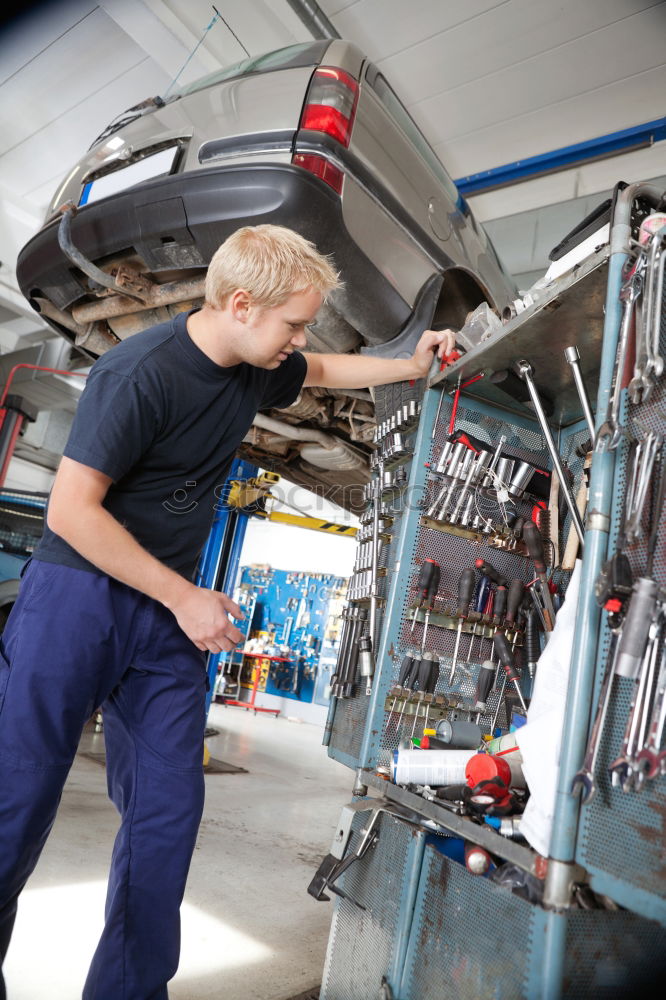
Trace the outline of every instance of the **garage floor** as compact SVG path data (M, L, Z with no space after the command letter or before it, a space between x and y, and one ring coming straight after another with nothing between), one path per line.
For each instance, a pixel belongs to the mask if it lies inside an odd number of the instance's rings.
M170 986L170 1000L287 1000L320 984L333 903L316 903L305 891L323 855L328 853L340 809L350 799L353 772L327 758L318 726L213 704L208 724L221 732L207 741L213 757L246 768L248 773L214 774L207 776L207 801L183 909L183 943L180 970ZM106 796L104 767L79 754L72 769L56 822L38 867L22 897L16 927L5 966L9 1000L74 1000L80 993L102 924L106 877L118 816ZM101 736L85 732L80 750L102 751Z

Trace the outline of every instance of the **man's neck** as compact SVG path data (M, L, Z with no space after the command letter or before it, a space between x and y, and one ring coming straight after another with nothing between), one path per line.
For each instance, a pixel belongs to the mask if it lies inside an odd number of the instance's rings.
M229 367L239 364L242 360L233 346L233 336L225 337L225 317L223 312L205 306L188 317L186 326L188 334L197 347L211 360L220 367Z

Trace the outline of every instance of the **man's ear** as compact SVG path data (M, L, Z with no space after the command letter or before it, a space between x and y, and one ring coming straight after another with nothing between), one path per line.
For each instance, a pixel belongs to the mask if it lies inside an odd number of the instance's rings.
M246 323L249 317L253 302L250 294L245 289L239 288L232 293L229 300L229 305L233 318L242 323Z

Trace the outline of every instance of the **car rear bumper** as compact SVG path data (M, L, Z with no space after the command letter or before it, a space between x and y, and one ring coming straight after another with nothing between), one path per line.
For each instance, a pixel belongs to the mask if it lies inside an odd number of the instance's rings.
M81 208L72 221L72 236L75 246L90 260L99 265L110 258L138 254L152 273L204 269L225 237L243 225L271 223L289 226L314 242L323 253L332 254L346 286L336 304L347 320L373 344L392 338L407 320L412 310L388 280L356 245L345 228L339 197L322 182L300 168L285 164L218 166L154 179ZM17 265L18 284L26 298L45 297L63 311L90 293L83 278L61 252L58 242L58 219L49 222L22 248Z

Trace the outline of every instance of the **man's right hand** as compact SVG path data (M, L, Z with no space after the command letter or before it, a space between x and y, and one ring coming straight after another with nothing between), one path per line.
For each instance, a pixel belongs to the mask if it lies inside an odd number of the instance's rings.
M191 586L181 598L170 607L180 627L200 650L215 653L232 651L244 638L244 634L230 621L228 614L239 620L244 617L241 608L224 593Z

